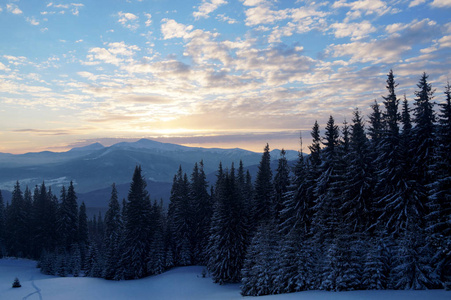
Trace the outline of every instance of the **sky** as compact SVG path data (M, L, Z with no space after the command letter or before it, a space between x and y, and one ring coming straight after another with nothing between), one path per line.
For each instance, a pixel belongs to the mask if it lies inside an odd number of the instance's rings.
M311 129L316 119L322 129L331 114L340 126L344 121L351 122L353 111L357 108L367 116L372 103L382 101L388 72L392 68L398 85L396 92L399 98L405 96L412 103L416 86L422 73L426 72L434 88L436 102L444 101L444 87L451 76L451 0L338 0L334 1L236 0L78 0L64 1L0 0L0 152L19 153L43 151L65 151L73 147L99 142L107 146L120 141L147 138L191 146L233 148L237 147L260 152L268 142L271 148L300 149L299 136L303 141L303 151L307 153Z

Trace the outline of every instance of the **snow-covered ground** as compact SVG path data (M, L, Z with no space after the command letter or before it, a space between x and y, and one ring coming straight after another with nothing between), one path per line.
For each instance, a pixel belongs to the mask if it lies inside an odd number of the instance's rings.
M31 300L35 299L46 300L56 299L61 300L81 299L85 300L96 299L131 299L135 300L146 299L212 299L237 299L242 298L239 293L239 284L221 286L213 283L211 278L202 278L201 274L203 267L182 267L171 270L163 274L138 280L116 282L95 278L77 278L69 277L63 278L45 275L41 274L34 261L19 259L0 259L0 300ZM291 294L268 296L257 298L265 300L282 299L342 300L346 299L353 300L361 299L370 300L420 300L451 299L451 293L443 290L433 290L429 291L368 291L338 292L310 291ZM12 288L12 283L17 276L22 284L22 288ZM253 297L245 297L249 299L257 299Z

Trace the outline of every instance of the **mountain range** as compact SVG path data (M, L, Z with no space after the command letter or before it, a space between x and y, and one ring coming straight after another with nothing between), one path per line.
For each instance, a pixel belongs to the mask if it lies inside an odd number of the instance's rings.
M6 201L10 198L10 194L16 181L20 182L23 191L26 185L31 188L44 182L47 186L51 186L54 193L58 195L62 185L68 186L73 181L80 202L84 201L89 209L105 208L108 202L112 183L116 183L120 199L126 197L133 172L136 165L141 165L145 177L148 181L148 188L152 199L162 199L166 203L169 197L173 178L180 166L189 175L192 171L194 164L203 160L205 173L209 182L213 184L215 180L215 173L221 161L224 167L229 167L233 162L237 168L240 159L251 174L255 177L262 154L237 148L229 149L190 147L167 143L163 143L147 139L142 139L135 142L121 142L108 147L96 143L83 147L74 148L66 152L52 152L48 151L15 155L7 153L0 153L0 188ZM297 160L298 151L286 150L286 156L289 161ZM280 150L271 150L271 156L274 168L280 155Z

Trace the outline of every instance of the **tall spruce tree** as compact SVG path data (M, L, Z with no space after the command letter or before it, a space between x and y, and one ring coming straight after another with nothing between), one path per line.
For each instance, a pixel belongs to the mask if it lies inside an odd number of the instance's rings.
M286 151L282 148L280 155L280 157L278 161L278 165L275 177L274 178L274 201L273 199L274 206L275 218L277 222L284 221L280 219L280 215L284 207L284 199L289 187L290 183L290 172L288 162L286 158Z
M36 187L33 202L33 222L34 228L33 243L34 253L33 257L38 258L41 256L43 249L50 252L53 251L57 244L57 225L57 217L58 203L56 197L52 194L51 189L47 191L44 181L40 187Z
M190 191L189 182L186 174L183 173L181 166L180 166L176 176L174 177L173 184L171 191L170 201L168 213L168 225L171 236L172 251L174 255L173 261L175 265L189 265L192 263L193 249L192 245L193 241L193 208L190 199Z
M69 252L71 245L78 242L78 211L77 198L73 184L72 180L66 194L66 192L64 185L61 191L61 202L59 206L59 214L58 227L60 243Z
M255 192L254 197L252 222L253 226L258 226L258 224L263 223L272 219L274 215L273 196L274 191L272 181L271 161L269 149L269 145L267 144L264 149L261 160L259 165L258 170L257 176L255 184Z
M193 263L201 263L205 264L207 261L207 254L209 231L213 207L210 195L209 195L207 190L208 186L204 169L203 160L198 164L196 163L191 176L190 189L193 214Z
M118 261L120 261L122 248L120 248L123 228L122 218L120 209L120 205L118 199L117 190L115 184L113 184L108 209L105 216L105 235L104 240L105 258L105 262L102 276L107 279L114 279L118 274Z
M124 236L122 257L120 262L125 271L123 277L126 279L135 279L144 277L148 275L147 265L148 261L148 256L150 244L150 235L151 229L149 223L151 215L151 205L149 196L146 187L146 182L142 174L141 166L136 166L133 176L128 195L126 210L124 213Z
M417 85L418 89L415 93L416 96L414 104L414 116L413 121L415 125L413 129L413 136L416 147L415 151L414 172L418 181L423 185L430 184L432 180L431 175L432 175L431 170L433 163L435 124L435 113L433 109L434 104L432 100L434 91L428 81L428 76L424 72Z
M7 252L9 256L23 257L24 253L24 248L23 239L26 235L27 227L26 229L27 223L24 207L24 201L22 192L20 186L19 182L17 181L14 187L12 194L11 202L6 212L7 217L6 220L6 238Z
M374 218L375 210L374 212L373 194L375 179L374 168L372 164L369 141L366 136L363 121L360 113L356 108L352 121L350 137L350 144L348 156L348 164L346 172L346 182L344 192L344 199L342 207L344 214L345 222L349 227L349 233L362 233L368 229L375 222Z
M451 153L451 87L448 81L444 94L446 95L445 102L439 104L440 109L438 121L436 144L434 156L434 164L432 167L434 174L434 180L430 185L429 198L428 203L429 213L427 217L428 225L427 230L430 235L434 249L434 254L433 259L435 271L441 282L449 285L451 281L451 224L448 219L451 214L451 159L449 153Z
M215 192L215 203L210 232L208 269L212 275L214 281L218 283L232 283L241 281L241 271L245 256L248 238L242 198L239 194L233 164L230 172L223 172L222 165L220 165Z

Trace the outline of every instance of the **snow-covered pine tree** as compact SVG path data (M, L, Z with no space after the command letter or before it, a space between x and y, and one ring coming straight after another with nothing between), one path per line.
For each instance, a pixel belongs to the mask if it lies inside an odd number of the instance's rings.
M398 289L413 289L418 290L427 289L436 286L438 282L438 277L436 273L434 273L431 265L432 249L426 240L425 232L415 224L410 225L416 229L410 228L401 234L399 240L399 246L396 253L397 259L397 266L393 269L394 273L394 287Z
M174 264L183 266L186 265L190 265L192 261L193 221L193 208L190 199L190 189L187 175L183 173L181 166L180 166L176 176L174 177L173 184L171 191L170 201L168 213L168 225L171 232L171 238L172 250L174 254Z
M351 127L348 158L348 163L345 177L346 181L344 189L344 199L342 207L344 214L344 220L349 229L349 233L361 233L368 229L375 221L374 218L375 214L373 200L373 193L375 182L375 176L371 158L370 145L365 133L364 125L358 109L355 109Z
M277 226L273 221L269 220L259 225L253 238L251 244L247 253L243 268L243 277L241 289L241 294L245 296L257 296L273 294L278 290L275 285L277 283L281 283L277 277L279 269L277 262L277 257L279 249L278 243L279 239L279 235L277 230Z
M336 184L340 178L338 177L339 173L339 153L338 149L339 143L339 130L337 125L335 125L333 117L331 115L326 127L325 136L323 143L325 146L321 154L323 162L321 166L321 175L317 180L315 192L317 198L314 208L315 212L313 218L315 225L315 235L319 244L331 242L335 237L335 232L340 221L339 217L339 208L341 205L341 196L339 188Z
M81 262L81 268L84 269L85 260L87 252L88 243L89 239L88 234L88 224L86 210L86 206L84 202L82 202L79 208L78 221L78 231L77 235L78 239L78 242L80 246Z
M34 229L33 240L34 257L40 257L41 252L45 249L49 251L53 251L57 243L57 229L55 225L57 222L57 215L58 203L56 197L54 197L50 188L47 192L44 181L40 187L41 188L36 187L33 202L33 225Z
M105 216L105 235L104 240L105 258L105 262L102 276L106 279L113 279L116 277L118 270L118 263L121 257L121 248L120 248L123 229L122 217L120 209L120 205L118 199L117 190L115 185L113 182L111 195L109 203L108 209Z
M91 243L89 247L86 263L86 267L85 276L98 278L102 277L103 263L96 243Z
M14 187L12 194L11 203L7 208L6 215L6 228L5 232L7 252L9 256L22 257L24 253L24 248L23 239L26 235L27 229L27 222L25 212L23 195L20 187L20 183L17 181Z
M62 187L60 200L59 211L58 230L59 242L68 252L72 244L78 242L78 210L77 199L73 184L72 180L66 194L65 186Z
M25 228L25 235L21 238L21 243L23 243L24 251L24 257L30 257L33 253L33 247L32 243L33 237L33 223L32 225L33 217L33 204L32 195L30 190L27 185L24 192L24 216L26 221Z
M322 283L320 288L328 290L337 290L337 281L343 266L339 262L346 254L340 251L345 249L340 248L336 241L343 233L343 228L340 227L343 221L343 217L341 209L343 199L344 177L346 166L344 158L344 154L340 145L338 126L334 124L334 120L331 115L326 126L324 142L325 147L321 154L323 163L321 166L321 174L317 181L315 189L316 199L313 218L313 233L314 242L318 247L320 254L318 264L322 279L319 279Z
M314 281L318 278L315 266L315 257L313 249L311 236L312 206L312 196L309 192L309 188L308 183L314 176L306 164L302 152L302 141L300 155L294 169L294 176L289 187L284 200L284 208L281 214L282 223L279 230L283 237L280 253L278 257L278 263L279 269L276 280L276 293L286 293L311 289L315 285ZM316 122L314 127L318 128ZM318 147L316 151L321 151Z
M283 209L280 214L281 222L280 227L281 233L286 234L293 231L297 233L292 236L302 235L303 238L306 238L310 231L310 226L312 215L312 200L308 192L309 188L310 188L307 183L309 178L308 170L301 149L294 170L294 175L291 180L283 199Z
M151 229L149 223L151 215L151 205L148 193L146 189L146 182L142 174L141 166L136 166L133 176L128 195L128 200L126 206L126 210L124 213L124 229L123 250L120 263L123 267L125 271L123 278L128 279L135 279L144 277L148 275L147 265L148 261L148 256L150 244L150 235Z
M281 212L284 208L284 197L287 192L290 185L290 169L286 157L286 153L284 149L281 149L280 157L278 161L278 165L276 173L274 177L274 199L273 201L275 216L276 223L283 222L280 217Z
M394 76L391 70L388 75L387 84L388 95L382 99L384 99L385 112L383 114L384 129L382 133L380 145L378 149L379 155L376 161L378 169L378 180L376 188L379 194L376 198L378 202L378 206L381 214L379 220L384 228L386 228L390 234L399 234L405 227L407 217L404 203L409 202L407 199L411 197L417 193L409 191L415 188L416 184L407 177L410 171L402 168L406 165L402 163L404 158L400 144L399 122L401 117L398 111L398 107L399 101L396 96L395 91L396 84L394 80Z
M433 157L435 142L435 121L436 117L433 107L434 106L433 97L434 90L432 90L432 86L428 82L428 75L423 73L417 86L420 89L415 92L416 97L414 104L414 116L413 121L415 125L413 129L413 137L416 148L415 149L415 158L413 170L419 183L425 185L431 183L433 174L434 173L430 171L433 164Z
M209 233L211 219L213 207L211 198L207 191L208 185L204 169L203 160L199 164L195 164L192 175L191 174L190 189L192 206L193 222L192 221L193 229L193 263L200 263L205 264L207 261L207 253Z
M81 257L80 248L79 244L72 244L71 248L70 263L71 274L75 277L77 277L80 275L81 269Z
M251 230L257 226L261 223L268 221L273 217L274 213L273 197L274 191L272 177L272 173L270 163L271 162L269 149L269 145L267 144L264 149L261 160L259 165L258 170L257 176L255 184L255 190L253 204L253 208L251 226L252 226Z
M221 164L218 173L218 178L215 191L215 203L210 232L208 268L215 282L220 283L232 283L241 281L241 270L243 266L246 251L248 236L246 220L243 208L243 200L238 188L233 163L230 172L223 172Z
M450 155L451 151L451 87L448 81L444 94L446 95L445 102L439 104L440 109L436 136L437 141L434 154L434 164L432 167L434 174L434 180L429 186L430 189L428 203L429 213L427 217L428 230L434 249L433 261L435 270L442 284L451 284L451 224L450 220L451 210L451 159Z
M161 274L166 269L165 250L164 227L163 204L162 200L159 205L155 200L152 206L153 232L152 240L150 248L148 266L149 274Z

